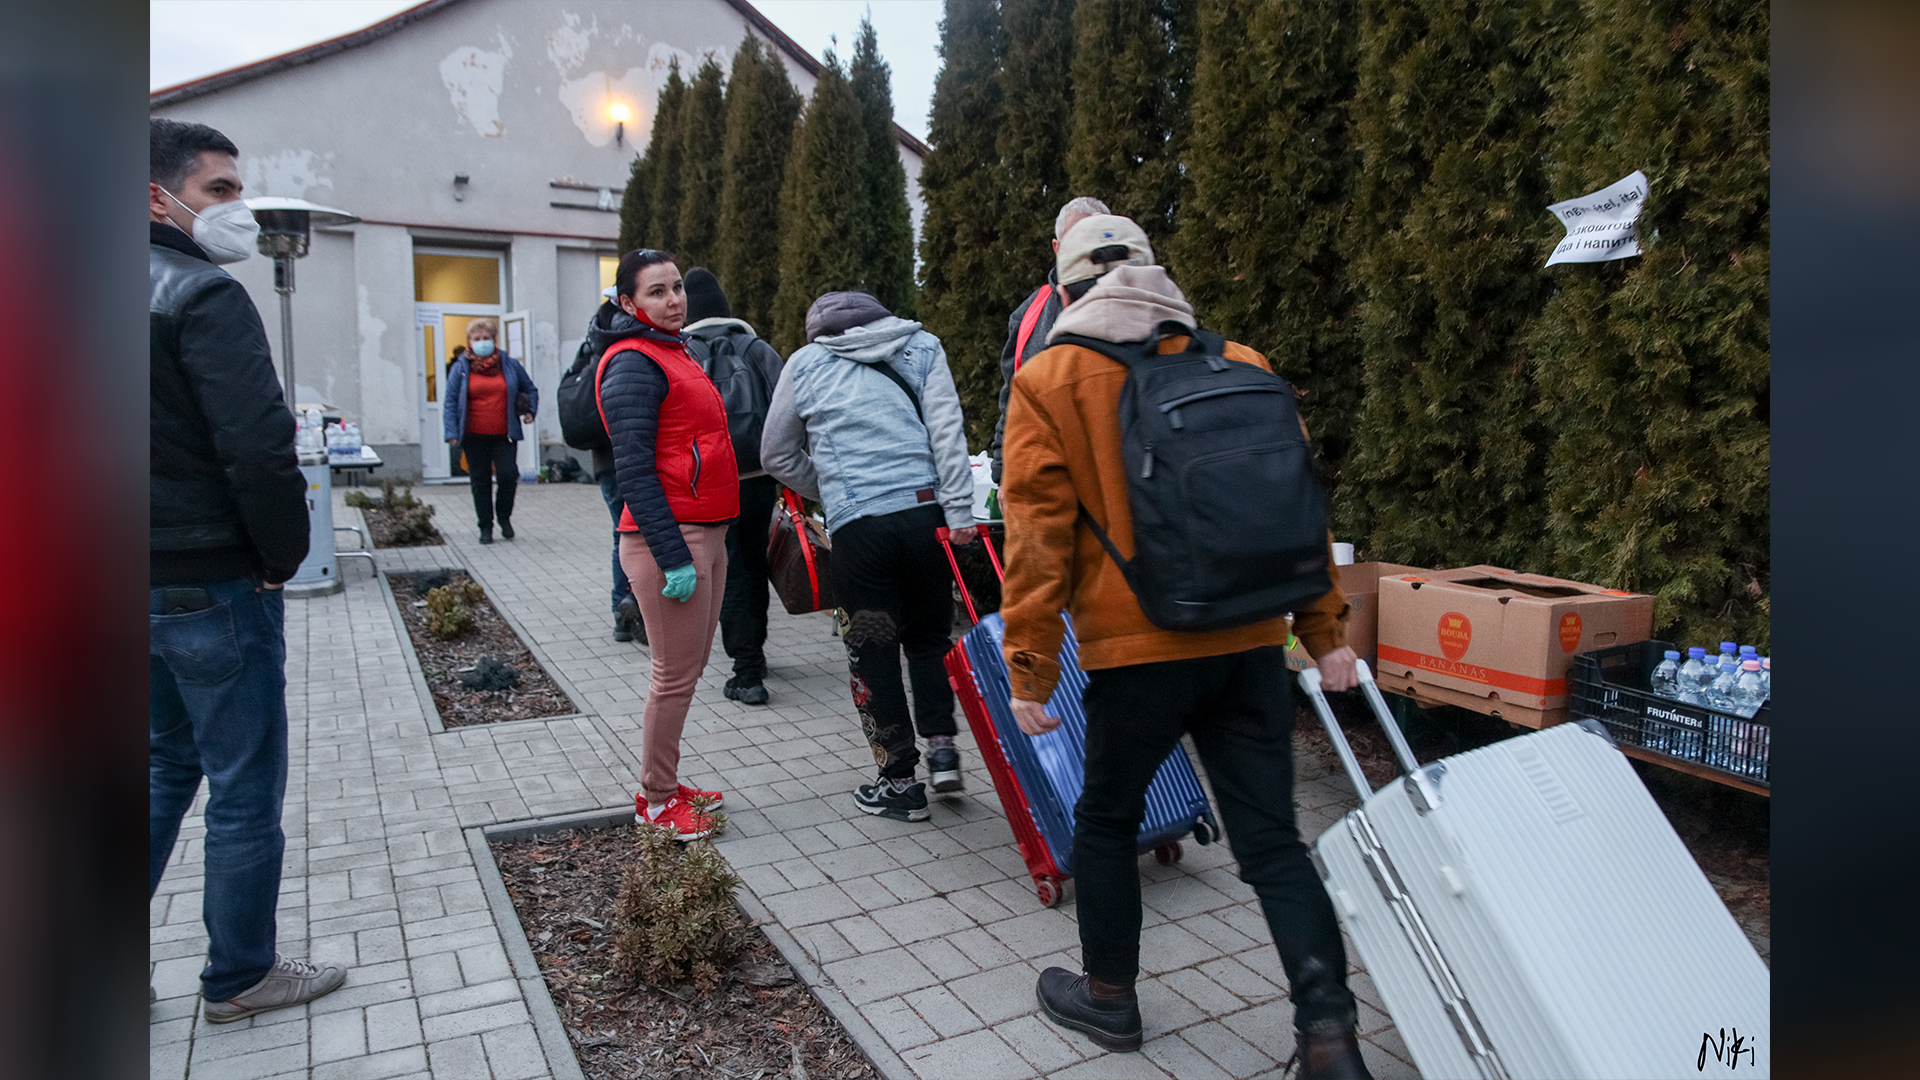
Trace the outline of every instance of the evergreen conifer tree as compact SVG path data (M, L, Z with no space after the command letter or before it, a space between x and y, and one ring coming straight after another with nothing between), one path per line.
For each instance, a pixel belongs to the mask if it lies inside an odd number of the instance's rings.
M723 156L725 144L725 112L722 74L719 64L710 56L700 67L684 96L679 115L682 136L681 191L675 252L683 269L711 265L717 254Z
M1553 568L1568 576L1655 595L1659 636L1692 644L1734 639L1766 649L1770 637L1769 380L1769 18L1766 6L1730 2L1586 0L1586 24L1549 112L1554 177L1546 202L1578 197L1642 169L1650 190L1639 224L1644 254L1622 260L1536 270L1560 288L1530 329L1532 363L1547 427L1557 435L1546 458ZM1542 264L1561 228L1536 207L1547 234L1532 254Z
M903 318L911 318L916 308L912 225L906 195L906 179L894 126L889 66L879 53L876 34L869 17L863 17L849 71L851 88L859 108L864 145L861 170L861 264L867 288L883 305Z
M1335 506L1341 505L1340 479L1361 400L1360 355L1345 255L1340 236L1360 158L1348 132L1347 114L1355 88L1357 17L1349 5L1290 0L1252 6L1230 0L1202 0L1187 170L1178 233L1171 245L1180 283L1205 326L1264 352L1277 371L1307 393L1301 404Z
M923 163L919 182L925 203L921 240L921 317L927 329L942 340L962 400L971 450L977 452L989 445L998 418L999 356L1013 299L999 295L992 282L1004 271L1000 229L1002 180L995 141L1003 116L999 70L1003 39L999 16L992 6L969 0L946 0L940 40L942 67L936 81L930 117L930 151Z
M623 193L617 244L619 252L623 253L645 245L646 236L651 224L652 170L644 153L635 156L632 162L629 179Z
M686 97L686 84L680 75L677 58L671 64L667 81L659 93L653 127L646 156L652 163L650 167L653 182L650 200L650 214L646 246L673 252L678 244L684 141L681 113Z
M779 282L780 205L782 184L803 97L790 83L782 62L770 47L748 33L735 53L727 85L725 136L719 204L717 272L734 314L763 334L771 334L773 305Z
M865 275L857 242L864 203L860 176L866 151L859 105L838 58L829 50L794 140L781 191L780 280L776 295L771 340L778 351L787 356L806 343L805 316L810 304L824 292L864 288Z
M1002 269L995 277L996 292L1009 312L1043 283L1053 263L1050 246L1055 218L1061 206L1078 194L1106 198L1102 191L1076 191L1069 186L1066 159L1072 131L1073 96L1071 78L1074 0L1001 0L1005 53L1000 72L1004 113L994 143L1004 177L1005 202L1001 212Z
M1190 0L1077 0L1073 15L1075 38L1071 74L1075 102L1068 169L1074 191L1102 198L1116 213L1136 219L1157 247L1172 240L1180 183L1180 163L1187 127L1196 24Z
M1373 556L1440 567L1487 562L1519 567L1540 565L1546 516L1542 474L1545 442L1520 333L1550 295L1551 281L1539 267L1557 228L1541 210L1548 201L1543 114L1562 43L1577 32L1577 14L1567 0L1492 0L1457 4L1368 3L1361 6L1360 69L1352 123L1363 153L1349 238L1352 278L1358 288L1366 395L1334 520L1337 534L1356 537Z

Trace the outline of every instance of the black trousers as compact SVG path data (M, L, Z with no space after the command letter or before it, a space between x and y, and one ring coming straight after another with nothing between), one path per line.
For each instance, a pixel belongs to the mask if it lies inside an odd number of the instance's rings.
M745 685L763 682L767 669L763 648L768 634L769 586L768 542L773 508L779 495L779 482L769 475L740 480L739 491L740 514L729 527L726 536L728 571L720 615L723 649L732 660L734 673Z
M510 520L519 481L516 444L506 436L469 433L463 437L461 445L467 461L471 489L478 526L483 529L491 529L497 515L502 522ZM493 482L496 474L498 478L497 491Z
M1255 889L1291 986L1296 1026L1308 1031L1344 1031L1354 1020L1353 998L1346 986L1346 959L1334 911L1297 831L1293 802L1292 685L1282 650L1276 647L1206 658L1091 670L1084 703L1088 726L1085 784L1075 810L1074 872L1085 971L1104 982L1130 986L1137 979L1141 912L1137 843L1149 783L1184 732L1191 732L1207 772L1242 879Z
M934 531L946 522L937 503L875 517L860 518L841 526L832 536L834 597L840 605L842 637L849 655L853 699L882 777L912 778L920 757L914 738L916 728L922 737L955 735L954 702L942 660L951 645L952 607L951 574ZM899 659L904 648L914 699L911 719Z

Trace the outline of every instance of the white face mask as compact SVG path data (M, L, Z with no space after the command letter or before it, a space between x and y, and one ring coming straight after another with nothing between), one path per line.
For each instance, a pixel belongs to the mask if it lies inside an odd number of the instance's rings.
M195 213L163 186L161 190L195 218L192 234L194 240L208 255L211 262L222 265L239 262L251 257L260 228L251 211L241 199L211 205L204 213Z

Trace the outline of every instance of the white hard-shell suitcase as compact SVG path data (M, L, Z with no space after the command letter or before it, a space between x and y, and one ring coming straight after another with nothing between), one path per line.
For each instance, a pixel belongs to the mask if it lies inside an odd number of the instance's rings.
M1312 856L1341 920L1424 1078L1630 1078L1770 1075L1770 973L1618 748L1597 724L1562 724L1419 767L1362 661L1361 685L1405 772L1399 780L1373 793L1321 690L1318 670L1299 677L1363 803L1318 838Z

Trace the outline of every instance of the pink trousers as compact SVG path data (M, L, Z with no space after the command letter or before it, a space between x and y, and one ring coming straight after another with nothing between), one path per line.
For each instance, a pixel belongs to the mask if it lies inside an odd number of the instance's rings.
M630 580L644 622L651 659L651 684L643 715L641 784L648 802L657 806L677 794L681 735L696 684L707 666L722 604L727 566L726 526L683 525L679 526L692 557L697 576L694 594L682 603L661 594L666 579L645 540L637 533L621 533L619 553L622 567Z

